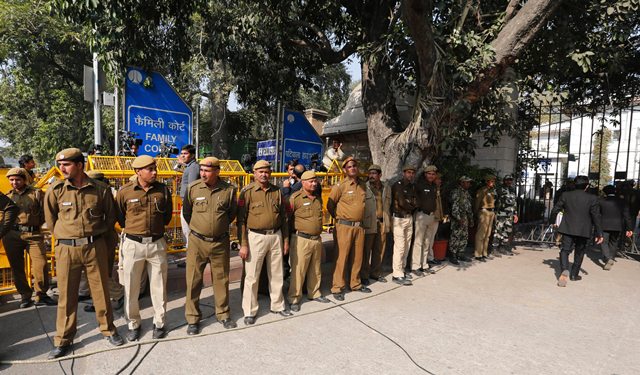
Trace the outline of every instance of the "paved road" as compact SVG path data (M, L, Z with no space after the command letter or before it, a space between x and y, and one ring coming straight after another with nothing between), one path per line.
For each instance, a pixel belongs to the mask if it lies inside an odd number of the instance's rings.
M583 264L585 278L562 289L556 286L557 249L538 250L518 248L519 255L482 263L474 262L460 267L445 265L437 273L417 280L412 287L400 287L392 283L372 284L373 294L348 293L345 302L326 304L313 302L303 303L301 312L288 319L268 313L268 298L260 297L261 308L256 325L248 328L243 326L238 282L232 284L231 300L232 318L238 321L239 329L226 331L212 318L204 320L202 334L194 338L186 336L184 324L184 295L179 290L171 291L168 316L169 327L176 327L165 340L154 342L148 329L152 324L149 296L143 299L144 334L140 345L132 344L113 350L96 330L94 315L81 311L75 353L90 355L60 362L1 365L0 371L9 374L33 374L37 372L77 374L114 374L124 367L124 374L193 373L338 374L542 374L640 374L640 324L637 319L640 308L640 262L620 259L609 273L587 258ZM17 309L17 300L0 307L0 361L18 360L43 361L51 347L45 333L54 335L55 307ZM126 333L126 324L120 313L116 322L121 334ZM203 303L212 305L211 288L203 291ZM203 313L209 317L214 311L210 306L203 306ZM329 277L324 278L323 291L329 293ZM325 276L330 271L325 264Z

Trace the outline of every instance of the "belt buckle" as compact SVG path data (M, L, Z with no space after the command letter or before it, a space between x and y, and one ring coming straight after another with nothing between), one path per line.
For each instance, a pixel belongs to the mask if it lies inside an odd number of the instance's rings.
M81 246L88 245L91 237L86 237L84 238L76 239L74 240L75 246Z
M148 244L153 243L153 238L151 237L140 237L141 239L141 243L144 244Z
M265 230L265 234L269 234L270 235L275 233L275 230L271 229L272 230Z
M359 222L352 222L354 227L360 227L361 225L361 223Z

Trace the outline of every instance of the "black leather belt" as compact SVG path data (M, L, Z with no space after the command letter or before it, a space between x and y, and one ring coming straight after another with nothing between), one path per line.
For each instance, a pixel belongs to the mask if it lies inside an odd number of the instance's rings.
M249 231L260 234L264 235L268 235L277 233L280 229L279 228L277 229L264 230L260 229L249 229Z
M384 222L383 218L377 218L377 221L381 223L383 223Z
M405 215L400 214L396 213L393 213L393 217L400 218L411 218L412 216L411 214Z
M194 235L196 237L204 241L209 242L216 242L221 240L227 237L229 233L223 233L222 235L214 237L208 237L196 232L192 230L189 232Z
M344 225L356 227L358 227L362 226L362 223L360 222L350 221L341 219L337 219L337 223Z
M163 235L159 235L146 237L129 234L125 234L125 237L134 241L145 244L154 242L164 237Z
M40 228L36 226L28 226L20 225L16 225L15 224L14 229L20 232L26 232L30 233L35 232L39 232L40 230Z
M77 247L87 245L93 243L102 236L100 235L94 235L96 236L92 236L74 239L57 239L57 242L64 245Z
M313 235L298 231L296 233L297 236L312 240L317 240L321 238L321 236L319 235Z

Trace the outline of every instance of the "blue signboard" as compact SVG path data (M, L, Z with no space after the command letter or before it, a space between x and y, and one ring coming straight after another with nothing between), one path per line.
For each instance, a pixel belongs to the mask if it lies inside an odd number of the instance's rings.
M276 159L277 150L276 149L276 139L271 140L261 141L257 142L257 160L266 160L273 164Z
M304 165L309 168L312 156L317 155L320 162L323 156L322 152L323 146L322 141L313 127L302 113L293 111L285 110L284 117L282 155L281 159L283 168L292 159L298 159L299 163Z
M161 143L172 144L179 149L183 146L192 143L192 111L161 74L154 72L146 72L141 69L129 67L127 71L125 87L125 121L129 131L137 133L139 137L143 142L138 153L154 156L160 152ZM150 84L145 87L144 83L148 76L151 80Z

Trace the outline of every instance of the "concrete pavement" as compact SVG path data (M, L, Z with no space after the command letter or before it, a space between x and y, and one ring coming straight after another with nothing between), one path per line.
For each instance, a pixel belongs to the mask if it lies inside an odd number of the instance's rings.
M231 284L231 317L238 322L238 329L226 331L212 316L211 287L202 291L203 329L199 336L187 337L184 324L184 291L175 288L170 291L167 322L171 331L165 340L151 340L152 313L148 296L142 299L143 341L114 349L97 333L94 315L80 311L75 354L84 356L59 362L44 362L51 347L47 334L53 337L55 326L55 307L17 309L17 299L0 307L0 371L9 374L32 374L36 372L78 374L123 374L192 373L211 373L396 374L430 373L437 374L637 374L640 368L640 324L637 319L640 306L640 262L620 258L611 271L604 271L592 260L585 258L583 280L570 283L565 289L556 286L558 249L533 249L519 247L517 256L497 258L486 263L474 262L459 266L444 264L436 274L414 280L414 286L400 287L390 282L371 284L372 294L348 293L345 302L325 304L314 302L303 303L301 311L288 319L269 314L268 297L260 296L261 309L255 326L245 327L242 321L239 282ZM324 264L323 293L330 294L330 264ZM123 337L127 330L121 311L116 313L116 325ZM6 363L20 360L37 362L32 364ZM599 254L592 252L594 260Z

